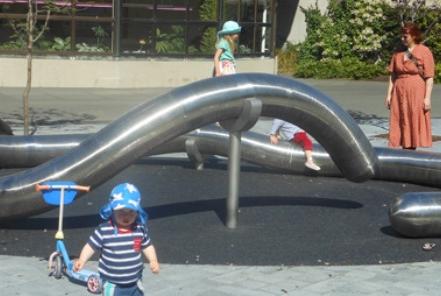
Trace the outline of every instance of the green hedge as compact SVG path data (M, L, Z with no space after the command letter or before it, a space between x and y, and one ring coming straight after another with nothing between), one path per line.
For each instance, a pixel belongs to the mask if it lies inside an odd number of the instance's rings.
M300 60L297 66L296 70L293 74L297 77L308 78L329 79L333 78L362 79L370 79L382 76L387 75L386 69L385 65L362 62L356 58L350 57L339 59L328 59L319 61L315 60Z
M324 14L316 5L301 9L304 14L307 25L307 36L303 42L295 45L289 44L278 53L279 73L291 74L297 77L325 79L329 78L368 79L387 76L386 67L390 60L392 55L401 45L400 36L401 14L407 22L414 13L410 6L403 10L402 4L396 3L392 5L386 1L354 0L329 0L327 10ZM433 28L425 43L432 51L437 62L441 63L441 22L434 22L441 14L441 6L427 6L423 5L416 11L418 22L423 30ZM441 82L441 64L437 64L435 82Z
M435 74L435 82L437 83L441 83L441 63L437 63L436 65Z

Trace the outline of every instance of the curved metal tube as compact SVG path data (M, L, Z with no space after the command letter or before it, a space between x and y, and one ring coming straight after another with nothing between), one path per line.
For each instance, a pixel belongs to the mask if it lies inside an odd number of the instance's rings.
M374 178L381 180L406 182L437 187L441 187L441 153L414 151L374 147L374 151L378 158L377 167ZM0 136L0 168L29 168L43 163L55 157L63 155L78 145L88 137L94 136L90 134L78 135L26 136ZM242 132L242 159L266 167L285 170L295 173L305 173L304 163L304 151L297 146L282 142L278 145L270 145L267 136L252 132ZM156 155L168 153L183 152L191 153L188 149L189 144L196 146L198 151L204 155L215 155L228 156L228 132L213 125L199 129L173 139L148 151L146 155ZM314 157L321 166L320 176L343 176L327 152L319 145L314 145Z
M33 186L43 181L53 179L68 179L94 187L108 179L152 149L178 136L210 123L235 118L240 114L244 99L257 98L263 102L262 115L284 119L306 129L328 152L336 165L346 178L359 182L370 179L375 173L377 159L368 140L353 119L329 97L306 85L288 78L265 74L239 74L209 79L178 88L147 103L138 106L94 135L81 142L80 146L71 150L61 157L49 161L39 166L17 174L0 178L0 220L35 214L49 209L34 191Z
M78 135L25 136L5 137L0 136L0 168L27 168L39 165L56 157L61 156L79 145L82 141L91 136L90 134ZM252 132L243 132L241 141L242 149L241 155L244 160L269 168L280 169L296 173L302 173L306 172L304 165L304 151L299 147L282 141L278 146L270 144L267 136ZM180 136L150 150L145 156L158 155L169 153L185 152L191 158L193 152L189 149L189 145L196 148L203 155L211 155L228 156L229 134L223 129L213 126L195 130L187 134ZM324 149L319 145L314 146L314 156L321 166L320 176L343 176Z
M441 153L420 152L383 148L374 148L378 158L378 168L374 178L384 180L409 182L439 187L441 183ZM403 235L411 237L419 237L436 236L441 234L441 193L408 193L396 199L391 206L389 216L391 224L395 230ZM58 135L54 136L0 136L0 163L12 167L36 165L63 154L75 147L79 146L81 142L92 135ZM302 174L307 172L303 164L304 160L304 152L300 147L282 141L279 145L271 145L268 140L268 136L250 132L244 132L242 136L242 159L262 166ZM202 167L204 155L215 155L228 156L229 134L224 130L213 126L206 128L198 129L187 134L173 139L149 151L147 155L154 155L168 153L185 152ZM324 149L319 145L314 146L314 157L321 167L320 176L341 176L340 172ZM200 155L192 157L192 152Z
M70 135L53 135L31 136L0 136L0 168L28 168L36 166L66 153L74 148L78 147L83 140L92 135L93 134L72 134Z
M390 208L389 214L389 218L392 226L396 231L405 236L412 237L432 237L441 235L441 194L438 192L420 192L416 193L407 193L395 199Z
M13 135L13 133L11 127L5 122L1 119L0 120L0 135Z

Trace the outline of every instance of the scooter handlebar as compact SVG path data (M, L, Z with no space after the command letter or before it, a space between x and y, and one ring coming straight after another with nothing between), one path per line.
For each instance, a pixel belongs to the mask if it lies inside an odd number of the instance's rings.
M55 189L60 189L58 190L64 189L88 192L90 191L90 186L74 185L54 185L40 184L36 184L35 187L36 191L48 190Z

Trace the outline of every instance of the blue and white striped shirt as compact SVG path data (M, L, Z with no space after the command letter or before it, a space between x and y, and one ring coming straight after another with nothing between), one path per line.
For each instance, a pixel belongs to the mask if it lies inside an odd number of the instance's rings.
M141 278L144 265L142 250L151 245L151 242L146 228L142 225L135 224L130 232L124 233L118 232L117 228L110 220L99 225L89 239L88 243L93 249L101 251L98 269L101 276L104 281L108 281L117 284L128 284L135 283Z

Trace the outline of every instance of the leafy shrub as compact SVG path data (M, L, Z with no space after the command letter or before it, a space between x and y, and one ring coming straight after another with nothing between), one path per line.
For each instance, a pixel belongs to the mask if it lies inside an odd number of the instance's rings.
M292 74L296 72L296 69L298 61L299 50L299 46L288 42L285 47L277 51L276 53L278 61L278 73L281 74Z
M71 46L71 39L70 37L66 37L65 39L59 37L55 37L53 40L53 44L50 46L49 50L59 51L70 50Z
M440 83L441 83L441 63L437 63L439 64L436 64L435 75L435 79L434 77L435 82Z
M181 53L185 52L184 30L182 26L172 25L171 27L171 31L166 33L161 31L158 27L156 30L156 43L155 48L157 53Z
M393 53L401 44L401 23L411 18L418 23L423 31L431 29L425 43L432 50L436 61L441 60L441 22L437 21L441 12L441 7L435 5L431 6L423 5L416 7L402 1L368 0L329 0L327 11L323 14L319 9L317 4L308 8L301 8L307 24L307 36L305 41L291 48L292 52L283 50L278 54L279 60L279 73L292 72L299 77L331 78L369 79L387 74L385 68ZM436 76L436 81L440 81L440 76ZM437 73L441 70L438 64Z
M84 43L77 43L75 46L79 53L80 52L103 52L106 50L103 48L101 48L94 45L89 45L83 42Z
M294 74L297 77L325 79L340 78L359 79L371 79L382 75L386 75L386 68L384 64L376 64L363 62L353 57L346 57L341 59L327 59L319 61L315 60L301 60L298 65Z

